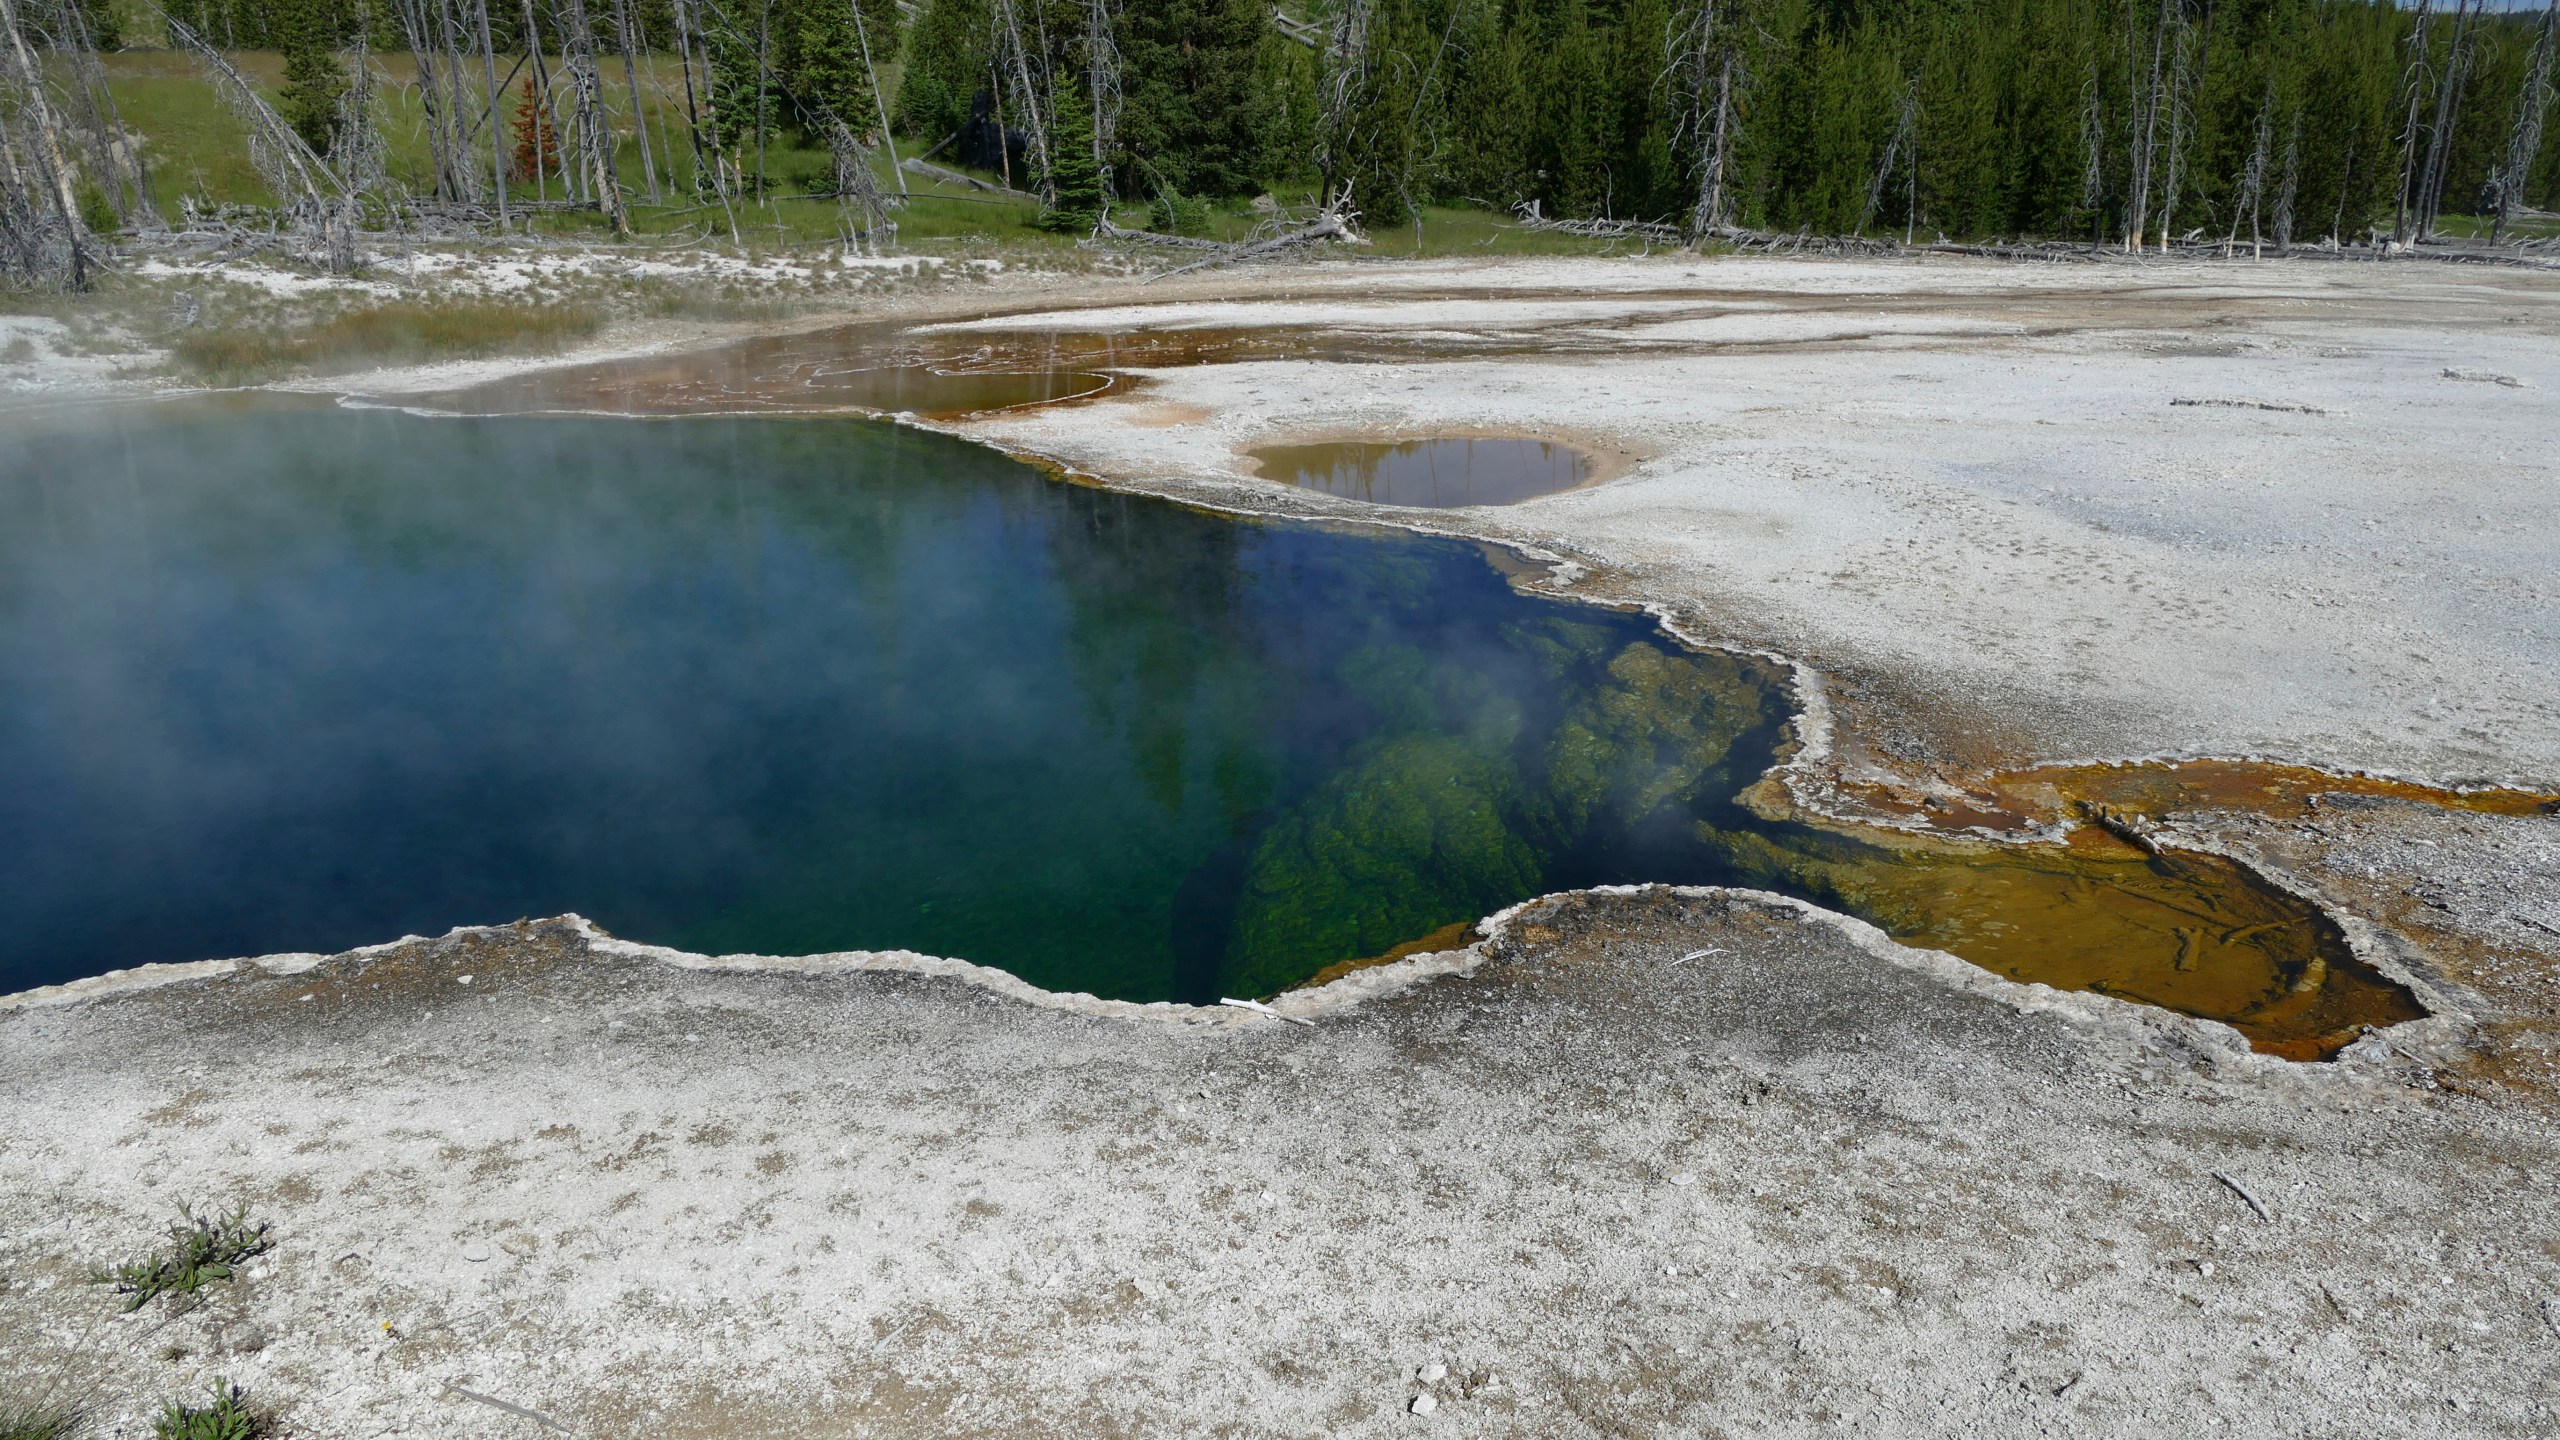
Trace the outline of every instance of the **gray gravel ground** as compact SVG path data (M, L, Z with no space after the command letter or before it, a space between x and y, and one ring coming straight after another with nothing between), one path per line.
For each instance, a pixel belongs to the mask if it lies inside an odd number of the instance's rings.
M297 1436L1666 1435L2552 1436L2560 1426L2560 823L2334 798L2305 819L2185 814L2169 833L2236 854L2332 906L2356 942L2436 1012L2316 1066L2251 1056L2227 1030L2112 1001L2018 986L1789 901L1663 890L1535 901L1476 950L1410 961L1279 1002L1308 1023L1047 997L989 971L901 956L726 965L623 945L566 920L410 941L348 956L217 964L0 1001L0 1396L85 1402L99 1436L142 1436L159 1402L235 1376ZM1840 703L1843 773L2170 749L2550 782L2557 756L2549 392L2560 383L2554 281L2394 267L2032 268L1648 263L1328 269L1198 298L1199 322L1554 333L1559 355L1385 366L1293 362L1163 371L1126 398L971 426L1131 485L1215 504L1343 512L1242 478L1238 449L1288 435L1526 426L1647 455L1625 479L1524 507L1421 518L1587 560L1586 586L1815 663ZM279 1246L200 1301L124 1315L88 1269L150 1244L179 1201L252 1203ZM1253 312L1286 289L1374 315ZM2314 407L2171 406L2178 397Z
M2463 1077L2458 1045L2416 1027L2322 1067L2252 1057L2227 1032L2126 1004L2015 987L1787 901L1658 889L1533 903L1487 945L1286 1002L1315 1022L1025 1001L953 976L686 969L557 922L414 941L280 975L258 967L70 1004L23 1004L0 1017L1 1380L96 1398L106 1434L140 1435L140 1407L227 1373L279 1408L292 1435L533 1435L537 1424L448 1387L539 1411L569 1434L603 1436L2032 1434L2549 1435L2560 1422L2560 1145L2536 1094ZM277 1223L278 1249L196 1308L122 1316L86 1267L144 1244L179 1199L247 1200Z

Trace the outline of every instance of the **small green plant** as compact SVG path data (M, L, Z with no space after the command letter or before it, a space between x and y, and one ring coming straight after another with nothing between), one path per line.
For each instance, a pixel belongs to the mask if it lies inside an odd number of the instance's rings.
M1152 227L1160 233L1183 236L1206 236L1213 226L1209 204L1199 197L1185 196L1168 188L1161 193L1151 207L1150 216Z
M245 1204L225 1214L199 1215L182 1204L179 1223L168 1228L169 1245L138 1258L92 1274L93 1281L114 1284L119 1293L129 1296L124 1309L137 1310L160 1294L190 1294L210 1281L230 1279L237 1264L272 1248L267 1221L250 1222Z
M77 1408L30 1402L0 1402L0 1440L70 1440L78 1431L82 1417Z
M197 1406L174 1401L167 1404L153 1426L154 1440L256 1440L267 1432L263 1418L249 1406L244 1390L219 1376L214 1380L208 1404Z
M97 235L114 235L122 229L122 218L104 191L94 184L81 186L79 198L81 221L84 227Z

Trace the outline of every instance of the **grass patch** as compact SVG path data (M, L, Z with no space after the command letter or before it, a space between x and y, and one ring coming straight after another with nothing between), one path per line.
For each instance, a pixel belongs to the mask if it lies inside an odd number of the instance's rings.
M585 305L531 305L505 302L456 300L438 303L397 302L344 311L294 330L222 330L182 333L170 345L177 366L219 384L247 383L288 374L503 353L551 352L596 333L605 322L602 311Z
M250 1407L243 1389L217 1376L207 1403L201 1406L169 1401L153 1424L153 1440L257 1440L269 1430L262 1415Z
M92 1273L96 1283L112 1283L119 1293L129 1297L123 1309L134 1312L161 1294L190 1294L212 1281L230 1279L238 1263L273 1248L266 1221L250 1222L245 1204L226 1214L199 1215L182 1205L180 1222L167 1230L168 1244L139 1258Z
M35 1403L0 1403L0 1440L70 1440L79 1430L83 1417L76 1408Z

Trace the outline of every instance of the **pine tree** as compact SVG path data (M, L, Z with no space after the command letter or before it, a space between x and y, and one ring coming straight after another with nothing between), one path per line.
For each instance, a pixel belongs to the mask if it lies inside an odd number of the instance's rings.
M124 41L120 15L112 0L79 0L73 12L87 30L90 44L101 53L123 48Z
M1263 0L1151 0L1122 8L1117 35L1124 73L1118 140L1132 161L1130 168L1151 187L1199 195L1234 195L1255 187L1265 158L1261 139L1277 116L1267 91L1258 83L1261 51L1274 43Z
M1567 0L1551 23L1537 93L1541 102L1537 111L1541 142L1531 152L1540 177L1536 188L1549 213L1561 216L1598 216L1613 209L1611 161L1616 149L1617 110L1610 64L1613 34L1592 23L1582 0Z
M930 0L905 44L906 60L898 92L895 122L899 130L937 141L967 125L974 98L987 86L993 48L991 17L986 0Z
M1062 96L1052 135L1053 171L1047 178L1052 201L1037 220L1042 229L1064 233L1091 231L1106 205L1100 170L1094 159L1091 109L1081 96Z
M278 107L279 114L318 155L327 155L336 138L339 125L339 98L348 87L347 78L335 55L336 27L327 0L274 0L273 27L284 62L284 83Z
M858 136L878 129L876 102L849 0L775 0L773 16L776 81L789 104L776 118L785 119L803 139L824 134L828 119L839 120Z
M1457 59L1448 87L1448 132L1457 139L1442 167L1449 193L1507 210L1536 194L1528 149L1537 124L1528 72L1531 45L1518 26L1505 27L1499 5L1480 0L1462 16L1453 43Z
M734 153L753 148L776 123L787 115L787 107L771 76L771 6L761 4L726 7L726 20L707 19L701 35L711 74L706 138L716 150Z

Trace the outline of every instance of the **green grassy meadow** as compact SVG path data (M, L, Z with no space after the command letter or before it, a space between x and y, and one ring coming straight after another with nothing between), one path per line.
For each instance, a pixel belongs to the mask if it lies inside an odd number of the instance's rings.
M726 206L699 198L686 118L682 71L672 56L652 55L636 62L658 195L651 200L639 132L619 56L602 57L606 109L619 139L617 158L634 232L641 237L740 242L757 250L823 243L840 237L845 220L835 200L799 198L828 179L829 156L774 136L763 155L766 195ZM113 99L127 127L142 135L153 200L163 216L175 221L184 196L203 206L271 206L275 200L250 164L245 126L226 108L199 61L179 51L126 50L103 56ZM883 191L907 195L896 219L902 245L995 244L1012 251L1071 252L1075 239L1036 228L1037 206L895 169L883 152L874 161ZM1524 230L1488 210L1425 207L1420 221L1370 232L1371 253L1394 255L1502 255L1630 252L1642 245ZM414 62L404 51L375 54L381 123L392 177L418 193L429 190L429 152ZM603 236L603 220L593 212L541 211L526 222L536 234ZM232 53L233 63L272 100L281 86L282 58L270 50ZM1204 233L1223 240L1247 237L1261 217L1240 201L1210 210ZM514 69L504 120L511 125L528 65L502 55L501 76ZM560 198L557 180L510 186L516 202ZM1149 206L1126 203L1115 210L1118 222L1133 229L1151 226ZM1277 197L1300 210L1313 205L1313 194L1302 187ZM750 149L737 160L752 175L758 160ZM915 154L920 142L901 139L900 154ZM883 81L894 92L894 68Z

